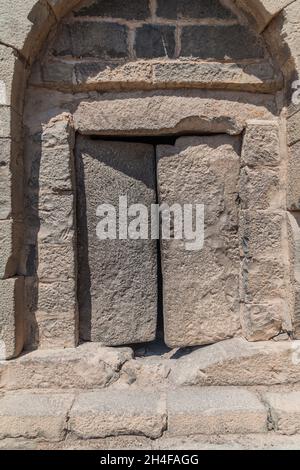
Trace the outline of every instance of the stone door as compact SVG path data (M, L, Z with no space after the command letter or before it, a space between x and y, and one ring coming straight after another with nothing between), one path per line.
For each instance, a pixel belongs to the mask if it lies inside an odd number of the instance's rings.
M120 345L153 341L156 334L157 310L157 241L145 240L99 240L96 233L97 225L100 220L97 216L97 207L102 204L110 204L118 209L119 196L127 196L128 204L141 203L148 207L156 202L155 161L154 146L145 144L102 141L79 137L76 144L78 227L78 255L79 259L78 298L80 313L80 335L82 340L102 342L106 345Z
M204 248L188 251L185 239L160 240L161 251L163 287L164 336L167 344L173 347L208 344L234 336L239 328L239 264L238 231L238 193L240 166L239 150L240 142L239 138L221 135L206 137L180 137L174 145L155 145L126 142L114 142L81 137L77 139L76 155L78 187L79 299L82 339L102 342L107 345L118 345L147 342L155 339L157 319L158 291L156 242L149 240L99 240L96 234L97 222L97 207L101 204L110 204L118 209L120 196L127 196L129 205L141 203L149 207L158 200L169 205L204 204L205 230ZM122 216L122 210L117 216L117 222Z
M178 139L174 146L161 146L157 147L159 202L171 205L175 203L184 204L204 204L204 247L200 250L188 251L184 240L161 241L161 250L163 281L164 322L165 341L170 346L177 347L192 346L213 343L234 336L239 328L240 323L239 312L239 262L238 223L238 195L240 164L239 151L239 138L222 135L204 137L187 137Z

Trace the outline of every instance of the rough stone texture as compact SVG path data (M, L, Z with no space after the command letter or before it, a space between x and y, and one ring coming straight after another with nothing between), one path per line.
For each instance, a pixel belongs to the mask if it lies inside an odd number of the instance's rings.
M288 143L290 146L300 141L300 123L299 125L300 119L300 112L298 111L293 114L289 117L288 118L287 124L288 128Z
M282 315L287 307L282 301L276 301L267 303L255 304L260 301L255 299L253 303L247 303L241 307L243 334L248 341L263 341L271 339L278 335L283 329ZM270 275L274 275L273 271Z
M202 26L187 26L183 28L181 42L182 46L180 55L184 57L197 57L203 59L215 59L219 60L228 59L234 60L260 58L264 57L265 54L263 45L257 37L246 28L240 25L226 26Z
M115 94L109 93L95 96L93 100L81 102L74 114L75 128L82 134L101 134L105 135L117 133L124 135L153 135L191 132L240 134L248 120L258 116L262 119L270 119L276 108L272 98L268 99L265 95L255 95L246 93L242 96L238 93L215 92L203 90L168 91L125 93Z
M73 190L74 165L73 156L73 150L75 139L70 116L65 113L55 119L51 120L49 124L43 129L41 140L41 158L39 172L39 187L48 190L59 191L69 191Z
M291 299L293 315L292 317L293 327L293 331L294 339L300 339L300 239L299 216L297 211L292 213L288 213L288 227L289 245L290 267L291 290L292 292Z
M252 169L248 167L244 167L241 171L240 184L240 190L239 194L241 201L241 209L248 209L267 210L265 209L276 210L285 209L286 203L286 189L281 180L279 171L266 168L262 168Z
M267 404L269 405L271 418L274 429L282 434L288 435L292 435L300 432L300 392L296 392L284 393L267 393L264 398Z
M270 341L266 342L250 343L241 338L235 338L230 340L193 351L188 355L180 358L172 368L170 379L174 384L183 386L194 385L271 385L300 382L300 342L278 342Z
M129 3L125 0L96 0L98 1L93 1L84 6L79 7L74 13L75 16L91 16L106 17L123 18L129 20L144 20L150 16L149 0L131 0Z
M0 281L0 360L10 359L20 354L22 350L24 342L24 278L20 277L4 280L6 281Z
M154 147L146 144L97 141L84 138L78 138L76 148L78 179L78 193L79 287L79 300L81 331L81 337L85 340L99 341L107 345L117 345L146 342L154 339L156 330L157 302L156 241L149 240L113 239L99 240L96 234L97 225L102 219L96 216L97 207L101 204L111 204L117 209L117 220L120 221L118 205L120 196L127 196L128 206L135 204L145 204L148 208L156 202L155 185ZM123 209L122 214L127 211Z
M23 201L24 197L22 180L23 174L23 161L20 144L10 139L3 138L0 142L1 147L0 160L0 220L6 220L13 216L14 216L16 220L22 220L23 214Z
M0 45L0 88L1 92L0 97L0 104L5 105L12 106L17 112L21 113L23 106L24 91L27 75L24 64L22 62L17 56L16 52L11 48Z
M74 399L72 395L60 394L43 395L26 392L15 394L8 394L0 399L0 438L17 438L21 437L29 439L37 438L42 440L53 441L59 441L63 439L66 433L67 423L67 416Z
M50 28L55 22L55 17L45 0L15 0L13 9L8 1L1 2L0 9L0 42L11 46L21 52L27 59L35 56L42 42L46 38Z
M171 347L192 346L217 342L234 336L240 328L238 283L239 257L237 230L238 221L237 192L239 173L239 140L227 136L182 138L177 140L175 146L157 146L158 166L158 192L160 204L205 204L205 240L204 247L195 251L188 251L185 244L187 240L162 240L161 247L164 300L164 321L165 341ZM198 232L202 227L197 227Z
M232 434L261 433L267 431L267 412L264 406L258 399L255 394L242 389L229 387L224 388L220 387L216 388L212 387L207 388L203 388L183 389L179 389L173 392L169 392L167 401L168 415L168 430L171 435L221 434L231 433Z
M288 172L288 185L287 192L288 202L287 200L288 209L297 211L300 210L300 180L299 176L300 168L299 158L300 152L300 141L292 145L289 149Z
M168 26L152 25L145 25L136 30L135 45L135 49L137 58L157 58L155 57L173 58L175 51L175 27Z
M229 8L224 7L219 0L201 0L200 2L197 0L157 0L157 9L156 13L158 17L174 19L179 17L188 18L203 18L226 19L231 19L235 17Z
M242 158L242 164L250 167L259 168L263 166L270 167L276 167L280 164L282 156L281 157L280 148L279 125L277 121L264 121L254 120L252 121L248 121L243 143Z
M166 407L164 398L155 392L151 392L144 390L133 391L129 390L119 391L110 391L102 391L82 393L76 398L75 402L70 414L69 428L72 434L85 439L96 438L101 438L109 436L128 435L132 434L137 435L141 435L153 438L157 438L161 436L166 427Z
M0 380L0 388L7 390L29 389L33 388L46 389L68 389L77 388L86 389L107 387L118 380L120 375L120 371L123 365L132 358L132 351L128 348L118 349L107 348L95 343L85 343L74 349L48 350L41 350L27 353L16 360L11 361L5 364Z
M3 221L0 221L0 279L8 278L14 276L17 272L17 266L18 262L17 255L18 253L16 243L16 239L15 232L18 231L16 225L12 220L7 220Z
M55 42L53 46L53 54L56 56L67 56L71 55L77 57L96 57L101 59L110 58L122 58L127 56L127 29L125 26L113 23L76 22L69 24L62 24ZM86 33L87 29L89 32L88 36Z

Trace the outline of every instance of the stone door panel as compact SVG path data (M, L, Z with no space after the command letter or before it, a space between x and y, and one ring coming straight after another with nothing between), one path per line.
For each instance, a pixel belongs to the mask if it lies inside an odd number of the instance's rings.
M148 207L156 201L155 162L154 146L146 144L103 141L80 136L76 143L77 190L78 252L79 263L78 270L78 299L80 314L80 335L82 340L97 341L109 346L148 342L155 339L157 319L157 256L156 241L146 240L99 240L96 233L97 224L101 221L97 215L97 207L102 204L110 204L117 209L117 222L119 222L118 208L119 204L119 196L127 196L129 205L141 203Z
M204 204L204 245L201 250L193 251L186 250L186 240L162 240L161 249L163 284L164 324L165 341L171 347L185 347L212 343L235 336L240 328L239 307L239 254L238 231L238 193L240 164L239 149L240 143L239 138L222 135L204 137L186 137L178 139L175 146L164 145L157 148L158 165L157 169L159 202L169 204Z

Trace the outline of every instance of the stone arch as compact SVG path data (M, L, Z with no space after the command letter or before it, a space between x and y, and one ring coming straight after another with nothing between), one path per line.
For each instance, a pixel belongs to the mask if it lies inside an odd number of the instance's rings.
M0 289L2 301L0 313L0 323L2 327L2 357L6 359L19 354L23 347L22 326L22 307L24 287L24 279L19 274L23 273L22 261L20 257L20 239L22 235L22 176L23 170L20 157L22 153L22 119L24 94L30 69L51 28L77 4L80 0L25 0L17 0L12 10L5 0L0 7L0 57L1 61L0 82L0 135L2 142L1 169L5 180L1 196L0 249ZM290 188L288 210L299 210L300 176L295 172L299 165L297 161L299 136L300 134L299 109L292 99L293 90L290 84L298 79L300 71L299 53L300 43L300 32L297 26L300 21L300 0L284 0L280 1L262 0L237 0L233 2L247 14L255 27L264 37L274 55L277 59L285 79L285 94L281 97L284 115L287 119L287 137L290 155ZM10 31L16 32L13 36Z

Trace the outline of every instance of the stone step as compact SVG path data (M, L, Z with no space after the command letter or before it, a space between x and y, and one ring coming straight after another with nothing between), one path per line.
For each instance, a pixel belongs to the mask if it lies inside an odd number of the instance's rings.
M167 392L151 391L143 389L126 388L66 393L57 393L53 391L29 391L8 392L0 398L0 439L13 438L36 439L50 441L59 441L64 439L67 433L70 438L89 439L97 439L115 436L143 436L153 439L160 438L165 432L170 436L216 435L223 434L251 434L268 432L268 407L254 393L242 388L226 387L186 387ZM263 400L272 400L268 395ZM281 427L282 433L287 428ZM299 425L299 412L297 417ZM294 426L295 433L298 428Z
M300 383L300 341L264 342L250 343L241 338L235 338L217 344L197 349L180 357L180 351L175 350L161 356L154 350L146 357L135 357L131 348L114 348L104 347L96 343L85 343L74 349L40 350L28 353L14 360L0 362L0 389L7 390L38 389L97 389L104 388L121 381L128 384L134 383L137 387L147 389L150 385L156 387L161 384L164 388L186 386L221 386L225 385L240 386L290 384Z

